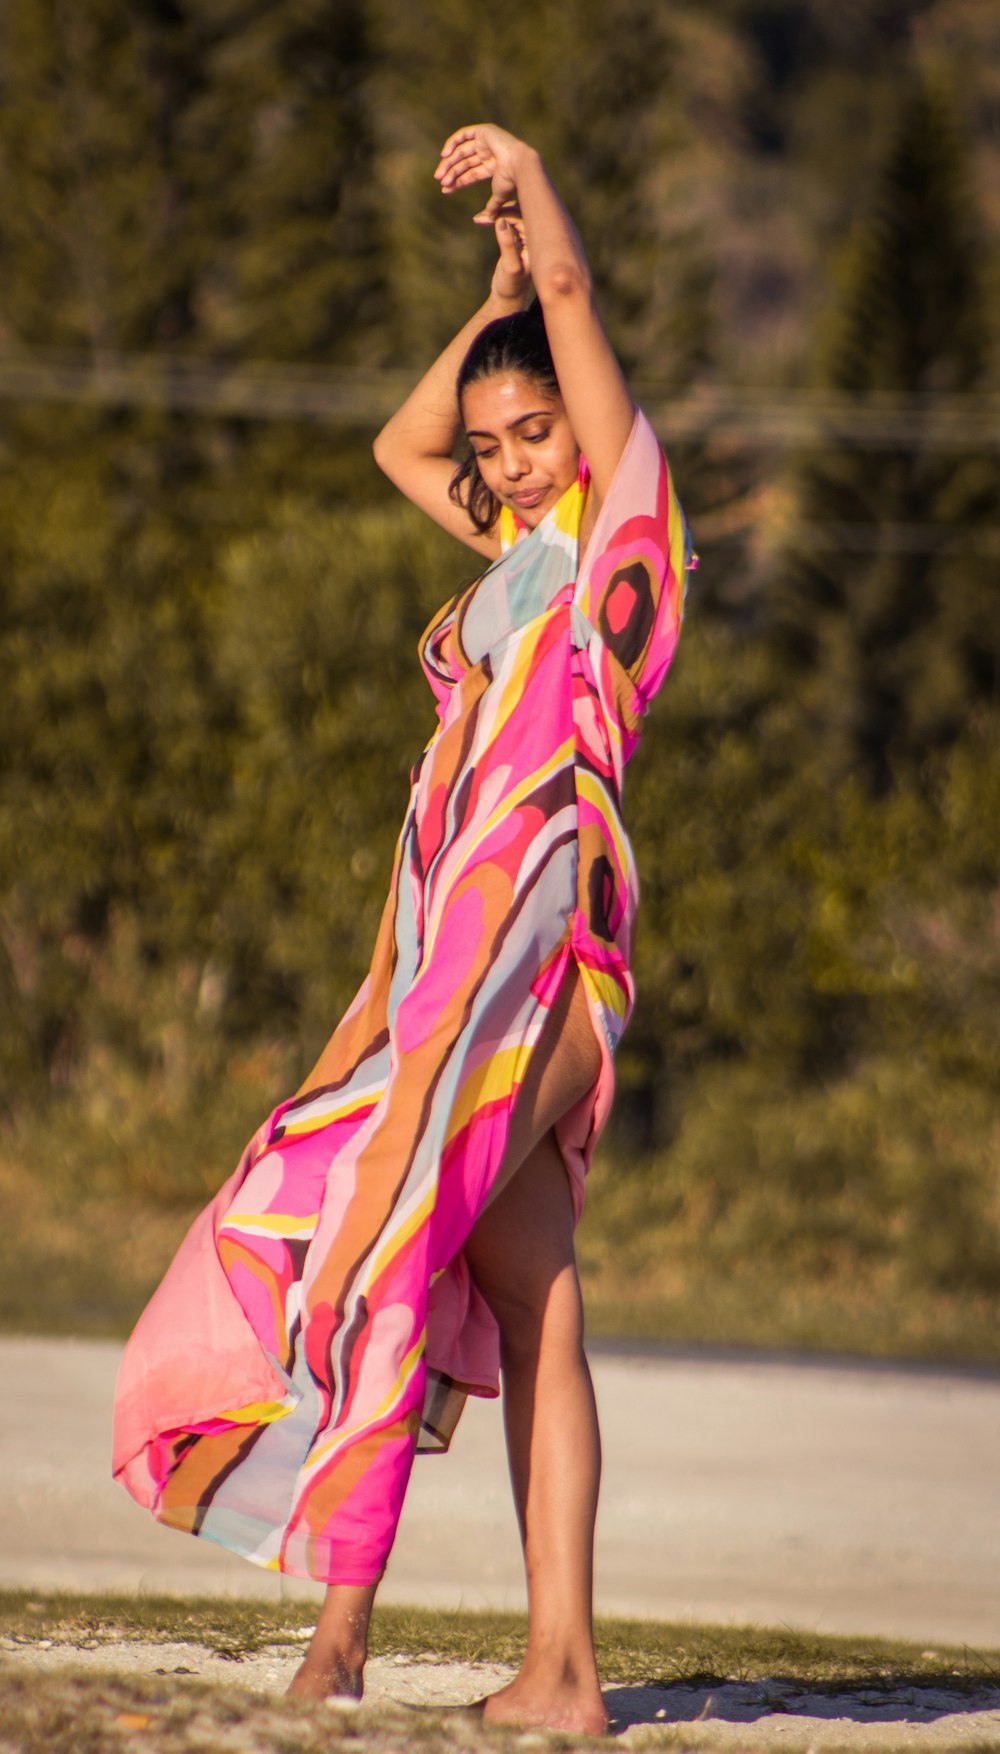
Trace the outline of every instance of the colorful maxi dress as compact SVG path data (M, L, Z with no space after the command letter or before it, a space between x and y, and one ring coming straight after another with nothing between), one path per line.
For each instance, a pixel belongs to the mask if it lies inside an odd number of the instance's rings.
M422 641L421 660L437 699L439 724L416 767L371 970L333 1037L330 1082L280 1105L257 1132L233 1175L191 1229L127 1345L116 1394L114 1474L163 1523L212 1539L262 1565L328 1582L367 1584L378 1579L391 1547L416 1447L445 1448L466 1393L498 1393L498 1332L461 1253L501 1162L511 1116L550 1010L572 962L578 966L603 1054L599 1082L556 1129L579 1217L585 1169L611 1101L613 1051L632 1007L631 936L637 897L634 863L619 813L623 771L677 643L689 555L684 522L656 436L640 412L582 557L578 547L587 471L531 533L503 514L501 558L434 618Z

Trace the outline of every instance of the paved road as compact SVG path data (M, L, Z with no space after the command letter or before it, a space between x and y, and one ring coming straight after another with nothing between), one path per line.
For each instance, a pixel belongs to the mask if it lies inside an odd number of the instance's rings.
M596 1348L592 1357L605 1441L604 1481L598 1538L598 1609L608 1612L731 1623L753 1622L1000 1647L1000 1377L853 1366L622 1354ZM313 1586L264 1574L222 1551L159 1527L107 1479L109 1412L119 1348L109 1342L0 1339L4 1410L0 1427L0 1584L275 1596L314 1593ZM383 1592L384 1599L441 1606L521 1606L523 1591L497 1404L471 1402L449 1455L419 1460Z

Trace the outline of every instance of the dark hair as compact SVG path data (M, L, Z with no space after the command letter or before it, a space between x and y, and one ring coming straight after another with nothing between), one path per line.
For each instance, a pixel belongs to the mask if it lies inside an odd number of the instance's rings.
M465 389L470 384L508 373L523 375L558 395L559 387L540 304L535 300L529 308L495 320L484 327L472 342L459 370L456 389L459 406ZM501 504L482 478L474 452L470 450L466 459L456 470L449 487L449 497L466 511L477 530L484 534L494 526Z

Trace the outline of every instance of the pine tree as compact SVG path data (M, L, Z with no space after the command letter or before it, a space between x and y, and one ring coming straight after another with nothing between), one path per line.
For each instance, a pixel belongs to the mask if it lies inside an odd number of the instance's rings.
M995 700L1000 679L1000 621L988 544L997 527L1000 481L993 456L945 449L917 427L911 441L875 451L837 433L798 464L796 486L798 531L786 554L775 592L775 631L787 659L807 673L806 691L836 767L858 767L877 790L958 735L978 703ZM976 233L960 139L946 88L915 75L901 102L898 124L867 218L849 249L840 299L822 361L821 385L848 396L862 412L880 392L918 395L930 417L939 398L976 390L986 379L989 349L979 290Z

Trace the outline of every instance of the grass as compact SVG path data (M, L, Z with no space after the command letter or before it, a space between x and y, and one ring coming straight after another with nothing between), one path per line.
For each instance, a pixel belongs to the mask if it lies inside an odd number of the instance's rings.
M1000 1685L1000 1651L939 1644L930 1652L906 1641L828 1636L784 1630L603 1618L596 1622L596 1641L602 1678L610 1685L684 1682L698 1686L776 1678L818 1692L861 1684L875 1691L937 1686L965 1694ZM282 1646L301 1649L301 1631L315 1620L315 1605L308 1602L262 1603L233 1598L197 1599L112 1593L34 1592L0 1589L0 1636L88 1645L127 1641L195 1642L224 1655L237 1656ZM444 1662L518 1664L524 1648L525 1616L513 1613L441 1611L384 1606L375 1610L371 1654L421 1657L431 1653Z
M353 1713L298 1701L270 1698L229 1686L153 1677L14 1674L5 1682L0 1746L4 1754L122 1754L123 1750L141 1749L146 1754L342 1754L444 1754L453 1749L475 1754L520 1754L528 1739L517 1730L494 1731L459 1714L425 1713L394 1706L366 1710L362 1725ZM605 1746L586 1738L549 1735L534 1739L554 1751Z
M362 1715L286 1699L178 1672L127 1673L122 1646L191 1643L233 1661L263 1653L298 1651L316 1608L307 1603L259 1604L239 1600L33 1592L0 1590L0 1639L16 1654L0 1656L0 1751L4 1754L118 1754L137 1748L148 1754L328 1754L451 1754L514 1754L533 1746L569 1754L608 1745L586 1737L496 1729L447 1708L370 1704ZM991 1708L1000 1679L1000 1653L942 1646L931 1652L900 1641L822 1637L776 1629L714 1627L603 1619L597 1623L598 1656L612 1711L615 1687L626 1687L633 1702L646 1685L680 1683L707 1690L732 1682L761 1683L752 1746L761 1749L801 1747L782 1733L794 1727L799 1695L860 1694L859 1704L898 1706L898 1718L883 1720L870 1738L864 1721L830 1722L817 1739L811 1717L799 1717L799 1731L826 1754L911 1753L915 1745L907 1712L929 1688L963 1700L933 1732L933 1754L985 1754L993 1744L970 1737L966 1714ZM388 1608L375 1612L372 1654L423 1660L516 1664L524 1647L525 1619L511 1614L434 1612ZM664 1693L638 1708L627 1746L733 1754L735 1725L719 1719L655 1721ZM17 1645L61 1645L68 1661L32 1668L17 1660ZM86 1672L72 1661L73 1649L108 1652L98 1671Z

